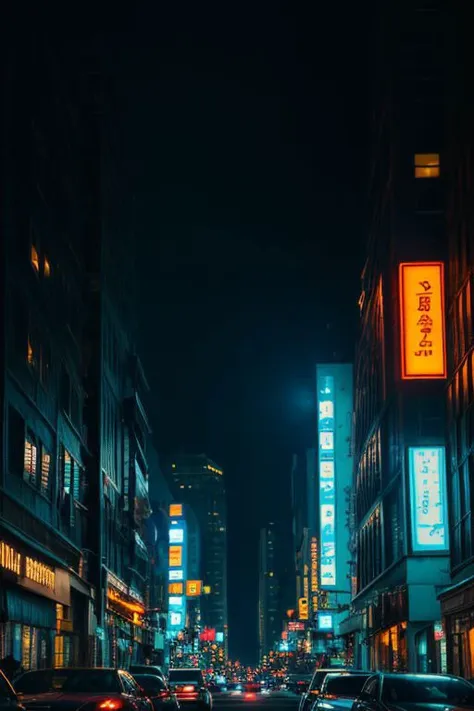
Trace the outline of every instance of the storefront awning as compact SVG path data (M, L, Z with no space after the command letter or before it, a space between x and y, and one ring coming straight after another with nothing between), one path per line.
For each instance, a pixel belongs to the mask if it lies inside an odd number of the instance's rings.
M7 620L35 627L54 629L56 625L56 607L54 602L47 599L18 590L8 589L5 592Z

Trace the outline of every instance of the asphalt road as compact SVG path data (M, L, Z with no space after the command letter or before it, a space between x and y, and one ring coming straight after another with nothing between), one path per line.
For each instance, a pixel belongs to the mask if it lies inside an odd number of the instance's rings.
M248 700L243 696L213 695L213 711L298 711L300 697L295 695L284 692L277 692L267 695L257 695L256 699Z

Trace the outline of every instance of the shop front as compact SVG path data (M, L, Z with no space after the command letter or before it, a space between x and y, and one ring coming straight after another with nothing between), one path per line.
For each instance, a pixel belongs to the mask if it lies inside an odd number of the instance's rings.
M151 633L144 624L145 607L141 596L131 589L122 581L109 572L107 578L107 603L106 620L107 642L106 649L107 663L114 667L128 669L132 663L141 663L144 659L144 647L150 643L148 638Z
M10 540L1 539L0 544L0 658L11 655L19 662L25 670L46 668L56 663L57 638L62 634L58 630L58 616L67 619L71 607L69 576L67 572L49 565L38 556Z
M440 596L442 616L443 615L446 650L447 672L469 679L474 678L474 581L471 579L459 585L453 586L443 591Z

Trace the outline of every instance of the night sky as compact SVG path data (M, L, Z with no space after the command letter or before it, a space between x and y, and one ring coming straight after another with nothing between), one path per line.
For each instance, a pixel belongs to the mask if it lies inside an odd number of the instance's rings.
M368 15L355 3L283 3L249 3L166 3L166 10L153 4L107 26L102 45L118 96L117 125L120 137L119 169L134 203L133 216L137 287L137 337L151 388L150 410L156 445L163 458L174 451L205 452L225 468L228 493L230 650L232 657L255 663L257 654L257 531L268 519L289 523L289 485L291 453L314 444L314 364L319 360L353 358L359 284L366 233L366 201L368 150Z

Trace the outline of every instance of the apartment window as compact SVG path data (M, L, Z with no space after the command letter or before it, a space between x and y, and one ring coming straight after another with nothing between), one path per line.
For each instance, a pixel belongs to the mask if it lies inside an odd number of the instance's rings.
M28 336L27 347L27 361L30 366L33 367L35 366L35 356L31 336Z
M427 154L415 154L415 178L420 179L435 178L439 178L440 174L440 163L439 154L435 153L431 153Z
M39 274L40 268L40 264L39 255L37 250L35 246L32 243L30 250L30 261L33 268L37 274Z
M43 273L45 278L49 278L51 275L51 266L49 261L47 257L44 257L43 266Z
M28 434L25 440L24 447L24 480L33 485L36 485L37 467L37 457L38 449L32 435Z

